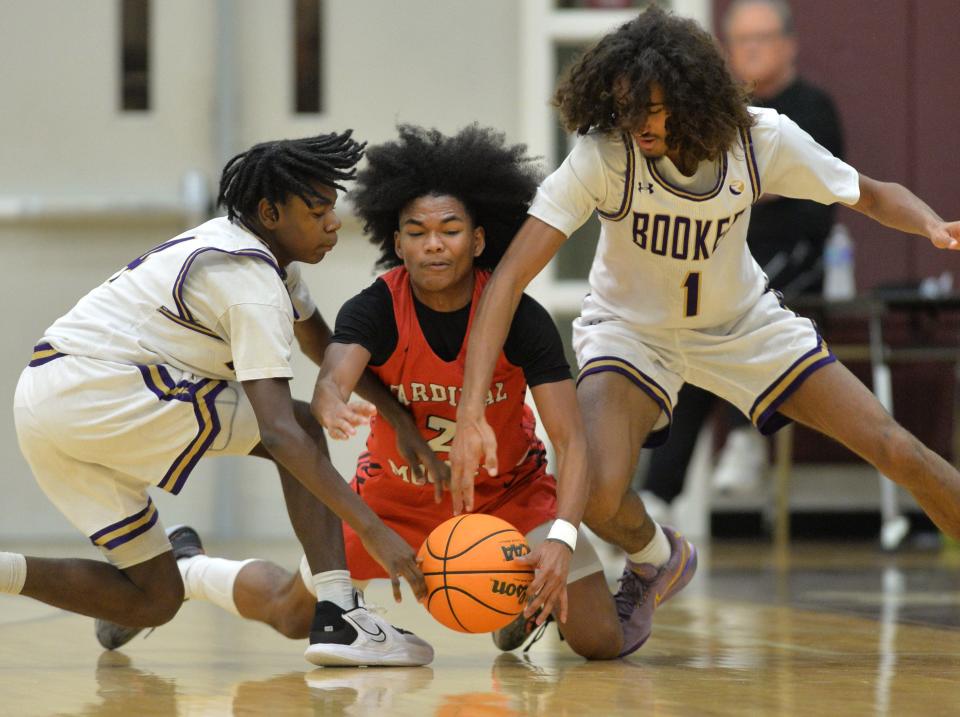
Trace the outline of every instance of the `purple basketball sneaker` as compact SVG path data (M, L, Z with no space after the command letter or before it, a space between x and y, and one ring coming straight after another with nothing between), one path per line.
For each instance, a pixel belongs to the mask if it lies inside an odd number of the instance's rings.
M623 657L637 650L644 644L651 634L654 610L686 586L692 578L697 568L697 549L677 531L666 526L661 526L671 546L671 555L667 562L659 569L650 564L635 565L628 560L620 581L620 588L614 597L618 614L623 630L623 649L619 656Z

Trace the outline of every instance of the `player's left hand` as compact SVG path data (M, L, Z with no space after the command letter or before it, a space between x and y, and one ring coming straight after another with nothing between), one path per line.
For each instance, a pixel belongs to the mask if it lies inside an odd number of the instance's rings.
M391 582L393 595L396 602L401 602L400 577L404 578L409 583L418 603L427 597L427 589L421 567L414 551L397 533L378 520L366 533L358 534L366 550L386 571Z
M316 386L311 404L311 411L316 419L323 425L332 439L337 440L344 440L356 434L356 428L368 424L371 418L376 415L377 409L372 404L361 400L346 402L341 398L335 389L328 386L321 380Z
M952 250L960 250L960 220L953 222L944 222L933 227L929 237L932 243L938 248Z
M545 540L539 547L527 555L516 560L535 567L535 577L528 589L528 602L523 615L528 618L540 611L536 621L537 625L543 624L552 612L562 624L567 621L567 594L566 585L572 553L568 545L556 540Z

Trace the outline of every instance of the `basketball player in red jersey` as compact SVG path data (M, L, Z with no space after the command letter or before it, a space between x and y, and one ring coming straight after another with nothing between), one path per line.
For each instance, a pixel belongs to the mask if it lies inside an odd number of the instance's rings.
M352 487L385 523L416 549L434 527L451 516L447 459L461 389L467 332L477 297L524 218L539 179L521 147L506 147L502 135L473 126L452 137L404 126L397 141L367 149L368 167L359 176L351 198L371 238L381 249L380 265L393 268L342 307L316 390L312 409L333 438L344 438L372 417L368 406L345 403L366 366L393 390L410 414L373 417L367 451L361 455ZM492 425L496 426L502 465L514 466L496 477L477 475L476 510L505 518L525 533L533 551L527 558L538 572L529 592L544 597L544 607L535 618L522 617L493 635L496 645L505 651L523 645L535 624L555 613L563 636L574 651L590 660L612 658L636 649L625 645L618 607L629 617L632 606L618 606L608 591L597 555L578 527L586 497L585 443L573 385L556 328L544 308L525 295L501 355L488 398ZM231 595L240 616L268 624L292 639L310 632L311 642L338 638L336 634L311 630L319 576L313 576L304 557L298 575L268 561L215 559L236 572ZM359 582L385 576L352 529L344 533L348 570L324 573L333 580L350 577ZM545 449L534 433L534 417L524 401L528 384L556 451L558 482L546 471ZM204 551L194 530L183 527L197 553ZM338 611L328 598L316 610ZM395 627L406 641L424 642Z
M343 306L318 381L312 409L334 438L346 438L367 415L347 401L359 377L368 367L411 412L420 436L399 436L401 446L425 439L436 457L422 469L405 459L393 427L377 415L371 419L371 432L352 486L380 518L416 548L432 529L452 515L451 495L443 490L450 474L445 464L454 434L471 315L491 271L506 249L536 190L537 176L522 146L505 146L502 135L473 125L452 137L405 125L398 140L368 149L368 167L360 173L351 199L371 239L381 249L380 266L391 269ZM594 550L578 529L587 493L584 430L577 416L575 389L556 328L544 308L525 295L497 364L487 398L489 419L498 435L501 465L511 467L494 477L481 470L476 479L475 511L502 517L527 535L533 551L526 559L537 569L530 593L542 595L544 606L536 620L520 619L493 637L500 648L511 649L522 644L531 627L554 613L567 643L582 657L604 659L621 655L622 637L617 611ZM386 576L351 529L344 528L347 562L352 578L360 581ZM547 471L544 446L534 433L535 421L525 399L528 384L557 454L557 482Z

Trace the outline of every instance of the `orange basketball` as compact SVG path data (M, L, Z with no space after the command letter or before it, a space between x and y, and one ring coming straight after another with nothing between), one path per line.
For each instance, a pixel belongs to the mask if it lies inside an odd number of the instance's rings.
M491 632L506 625L522 612L526 601L527 589L534 576L532 568L515 560L531 551L524 536L506 521L490 515L467 514L449 519L434 529L421 546L419 555L428 591L426 606L435 619L451 629L471 633Z

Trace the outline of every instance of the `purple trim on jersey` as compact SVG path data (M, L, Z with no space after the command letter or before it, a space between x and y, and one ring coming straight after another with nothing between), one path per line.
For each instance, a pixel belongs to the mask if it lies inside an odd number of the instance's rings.
M608 213L601 211L598 207L597 214L601 217L610 221L619 221L625 217L631 205L631 201L633 192L633 186L635 179L635 167L636 163L634 145L632 138L629 134L623 132L622 137L626 152L627 165L625 173L625 177L623 194L620 206L616 212L612 213Z
M179 238L170 240L159 245L141 255L126 265L125 270L131 270L136 268L141 264L150 256L155 253L159 252L183 242L197 238L194 236L187 237ZM120 274L119 273L109 280L111 282L118 278Z
M177 314L170 310L165 306L161 306L157 311L162 315L187 329L191 330L222 342L223 340L218 334L197 322L182 318Z
M756 203L762 194L759 169L757 164L751 132L749 128L740 128L741 139L744 147L748 172L753 192L753 202Z
M190 254L183 264L173 285L172 294L177 310L176 314L165 307L160 307L161 314L181 325L218 340L222 340L213 330L197 322L187 307L183 297L183 288L188 272L196 258L207 251L213 251L236 256L245 256L258 259L269 264L283 280L285 273L270 254L264 251L256 249L246 249L231 251L214 247L201 247Z
M693 201L705 201L716 197L722 189L725 181L728 169L728 162L726 153L721 155L721 165L717 182L711 190L704 194L697 194L681 187L677 187L669 183L669 181L659 173L654 162L649 158L645 158L647 166L654 180L662 187L675 196Z
M93 544L105 549L114 549L146 532L155 525L158 519L158 512L154 506L152 500L148 496L146 507L133 515L123 519L100 530L88 537ZM129 525L136 523L148 515L150 516L147 521L131 530L113 538L106 542L99 542L106 536Z

